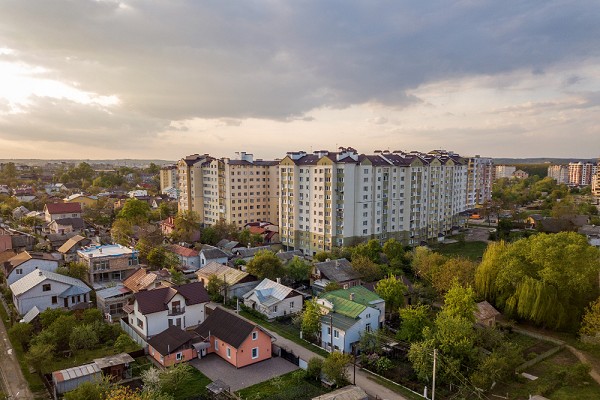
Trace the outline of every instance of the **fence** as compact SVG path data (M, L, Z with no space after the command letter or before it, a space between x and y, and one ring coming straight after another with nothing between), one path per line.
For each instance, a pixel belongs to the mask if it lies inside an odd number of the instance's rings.
M130 325L123 319L121 319L120 322L121 328L137 343L147 351L148 345L148 344Z

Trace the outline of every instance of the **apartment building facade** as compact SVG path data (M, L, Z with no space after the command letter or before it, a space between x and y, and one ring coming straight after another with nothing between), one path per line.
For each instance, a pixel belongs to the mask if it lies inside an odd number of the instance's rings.
M598 171L598 165L591 162L583 162L573 162L569 163L568 168L569 180L568 184L575 186L587 186L592 184L592 179Z
M240 229L247 223L258 221L267 221L274 222L278 220L278 173L279 165L277 161L254 160L252 155L241 151L239 160L232 160L228 158L217 159L206 154L202 155L194 154L178 161L179 191L180 195L178 206L180 211L191 210L196 212L200 215L202 224L212 225L222 219L229 223L235 223Z
M468 158L467 177L466 204L467 208L472 209L491 201L492 195L492 188L494 172L494 167L492 159L487 157L481 157L478 155Z
M440 151L430 153L377 152L373 155L358 154L354 148L340 148L340 152L317 151L312 154L304 152L290 152L280 163L280 234L282 242L286 247L302 250L306 255L329 250L335 246L347 246L362 240L374 238L384 242L392 237L406 244L415 244L442 236L461 223L460 213L466 210L467 162L456 154Z
M508 178L512 178L514 173L516 172L516 166L498 165L496 166L495 167L495 179Z
M166 190L170 188L178 188L178 167L175 165L169 165L167 166L163 166L160 170L160 187L161 193Z
M548 167L548 176L555 180L559 184L569 184L569 167L566 165L552 165Z

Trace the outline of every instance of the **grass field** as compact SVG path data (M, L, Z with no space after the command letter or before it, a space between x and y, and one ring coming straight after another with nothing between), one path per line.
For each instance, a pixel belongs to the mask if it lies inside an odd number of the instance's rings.
M314 382L304 379L304 371L297 370L249 387L236 392L242 399L253 400L308 400L314 397L328 392L329 390L315 381Z
M442 244L434 250L441 254L448 256L460 256L474 260L478 260L482 257L484 252L487 247L487 243L483 242L466 242L462 243L458 243L446 244Z
M211 381L211 380L195 368L192 368L192 375L191 379L185 381L178 385L177 390L171 393L175 400L180 400L195 399L201 396L207 395L206 387Z

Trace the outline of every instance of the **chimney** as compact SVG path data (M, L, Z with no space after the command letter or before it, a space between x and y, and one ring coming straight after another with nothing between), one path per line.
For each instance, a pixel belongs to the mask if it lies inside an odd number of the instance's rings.
M337 269L340 265L339 260L335 260L335 266Z
M349 295L349 297L350 301L354 301L355 295L355 293L351 292Z
M39 276L43 276L42 270L39 270Z
M276 278L276 282L279 284L281 284L281 278Z

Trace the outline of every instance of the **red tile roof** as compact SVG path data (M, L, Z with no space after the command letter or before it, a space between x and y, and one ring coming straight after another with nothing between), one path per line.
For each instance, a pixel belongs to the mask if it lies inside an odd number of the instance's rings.
M170 251L174 253L183 257L196 257L199 255L199 251L189 248L174 244L174 245L169 246Z
M50 214L57 214L78 213L82 213L81 203L46 203L46 208Z

